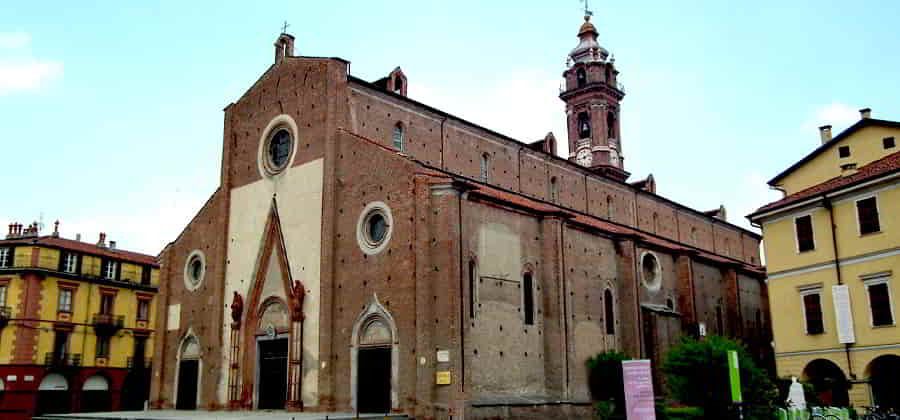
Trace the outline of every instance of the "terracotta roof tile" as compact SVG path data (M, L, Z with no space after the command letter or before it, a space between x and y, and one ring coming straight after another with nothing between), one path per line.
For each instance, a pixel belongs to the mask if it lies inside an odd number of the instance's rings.
M783 207L788 205L805 199L835 191L843 188L888 174L895 172L900 170L900 152L896 152L859 168L857 172L851 175L836 177L821 183L795 193L761 207L748 217L752 217L759 213Z

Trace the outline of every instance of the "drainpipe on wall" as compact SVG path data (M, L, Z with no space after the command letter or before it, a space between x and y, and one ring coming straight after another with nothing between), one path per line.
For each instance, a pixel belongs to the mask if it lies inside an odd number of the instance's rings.
M834 256L833 261L838 285L843 285L839 255L838 250L838 242L836 234L836 225L835 225L833 209L831 200L827 196L823 196L823 207L828 211L829 217L830 229ZM850 349L852 344L848 343L844 343L844 349L848 367L848 372L851 380L856 380L856 374L854 373L852 361L850 355Z

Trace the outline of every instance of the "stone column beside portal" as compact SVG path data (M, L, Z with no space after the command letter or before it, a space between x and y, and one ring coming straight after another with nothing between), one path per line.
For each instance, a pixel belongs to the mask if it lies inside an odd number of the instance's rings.
M291 329L289 338L288 367L288 391L286 403L286 409L289 411L302 411L304 407L302 400L301 388L302 380L302 361L303 351L302 344L304 315L302 309L306 293L303 284L299 281L294 281L292 292L291 325Z
M243 408L240 383L240 349L241 335L240 330L242 318L243 306L243 298L235 291L231 308L233 321L231 325L230 342L228 388L228 410L238 410Z

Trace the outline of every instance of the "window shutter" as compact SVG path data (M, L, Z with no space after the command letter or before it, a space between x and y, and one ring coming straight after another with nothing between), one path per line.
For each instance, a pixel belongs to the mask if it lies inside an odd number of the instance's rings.
M808 215L795 219L796 233L797 237L798 249L800 252L813 250L814 248L813 233L811 220L811 216Z
M76 258L76 274L78 274L80 275L82 271L82 264L83 256L79 254Z
M119 280L121 279L121 275L122 263L120 262L116 262L114 280Z
M862 234L872 233L880 231L880 225L877 207L877 202L875 197L871 197L856 202L857 208L860 232Z
M824 332L821 308L820 295L816 293L805 295L803 299L807 326L807 334L820 334Z
M888 289L888 285L884 283L868 286L872 316L872 321L874 326L892 325L893 321L891 311Z
M66 257L68 253L65 251L60 251L58 265L58 271L62 272L65 271L65 265Z

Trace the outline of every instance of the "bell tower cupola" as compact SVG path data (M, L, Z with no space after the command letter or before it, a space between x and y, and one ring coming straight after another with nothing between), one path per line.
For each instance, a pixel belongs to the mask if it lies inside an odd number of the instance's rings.
M564 85L561 89L560 97L566 104L568 132L569 160L594 171L622 181L626 180L630 174L624 170L620 130L620 102L625 95L622 87L617 80L618 72L615 67L615 58L598 43L598 31L591 21L591 14L587 11L578 33L579 43L569 54L567 61L567 68L563 73Z

